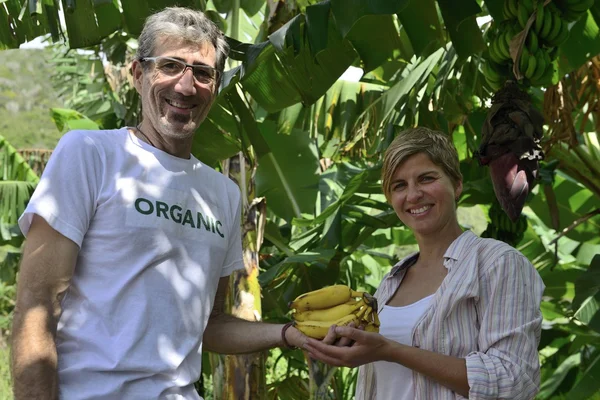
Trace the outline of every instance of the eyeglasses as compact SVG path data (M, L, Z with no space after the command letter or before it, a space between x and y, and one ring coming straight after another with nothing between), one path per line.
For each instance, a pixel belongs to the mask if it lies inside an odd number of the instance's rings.
M205 65L197 65L189 64L175 58L160 56L155 57L143 57L139 59L142 62L153 61L157 70L164 75L170 77L182 77L189 67L190 68L196 81L202 84L209 84L219 79L219 71L212 67Z

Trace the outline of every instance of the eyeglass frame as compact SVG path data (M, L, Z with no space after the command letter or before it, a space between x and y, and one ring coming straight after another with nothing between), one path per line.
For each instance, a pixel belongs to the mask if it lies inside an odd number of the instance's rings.
M192 70L192 75L195 81L201 84L205 83L197 79L194 73L194 69L200 67L201 69L212 70L214 73L213 82L218 84L221 76L221 72L217 69L208 65L202 64L190 64L176 58L165 56L156 56L152 57L141 57L138 59L140 63L151 61L156 65L156 61L160 59L164 59L186 66L178 77L177 75L170 76L171 78L182 77L189 68ZM158 70L164 74L160 69Z

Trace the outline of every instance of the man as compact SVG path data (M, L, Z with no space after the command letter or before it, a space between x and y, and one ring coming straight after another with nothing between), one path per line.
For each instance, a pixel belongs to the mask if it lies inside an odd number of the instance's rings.
M138 55L132 66L134 84L141 97L143 121L138 127L99 131L72 131L61 139L19 224L27 237L20 273L13 329L12 361L15 399L200 399L193 386L200 374L202 349L223 353L250 353L278 346L301 346L306 339L297 329L282 325L247 322L222 313L230 272L243 268L240 232L240 192L232 181L198 161L190 152L194 135L213 103L229 49L221 32L202 13L182 8L169 8L149 18L139 39Z

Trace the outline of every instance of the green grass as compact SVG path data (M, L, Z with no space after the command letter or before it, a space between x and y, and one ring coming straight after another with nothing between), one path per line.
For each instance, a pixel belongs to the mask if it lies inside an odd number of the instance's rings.
M5 343L5 341L0 335L0 400L13 400L9 365L9 350Z

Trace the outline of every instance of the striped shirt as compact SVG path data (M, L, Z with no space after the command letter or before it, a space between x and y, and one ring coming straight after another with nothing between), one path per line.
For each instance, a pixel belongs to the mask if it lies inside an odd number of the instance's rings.
M477 400L506 399L517 400L534 398L539 389L540 372L537 348L540 340L542 318L540 306L544 285L538 273L526 257L512 247L500 241L480 238L467 230L451 244L444 255L444 265L448 271L447 276L435 293L430 305L412 330L412 346L465 359L469 388L469 398ZM384 278L375 294L378 300L378 313L397 290L408 268L416 262L418 253L401 260ZM416 400L440 400L459 399L463 397L424 375L412 372ZM356 396L356 400L376 400L376 388L373 364L367 364L359 368Z

